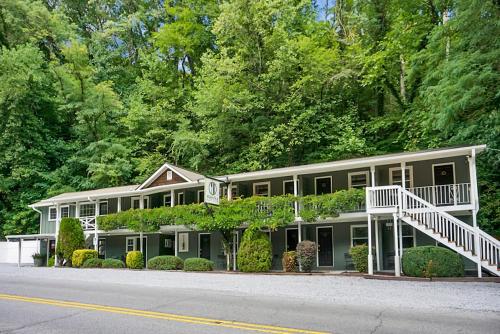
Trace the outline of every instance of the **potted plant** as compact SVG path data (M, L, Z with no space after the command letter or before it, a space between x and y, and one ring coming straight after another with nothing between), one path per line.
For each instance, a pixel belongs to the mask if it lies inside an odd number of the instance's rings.
M39 253L36 253L32 255L34 262L34 266L36 267L40 267L44 265L44 262L45 256Z

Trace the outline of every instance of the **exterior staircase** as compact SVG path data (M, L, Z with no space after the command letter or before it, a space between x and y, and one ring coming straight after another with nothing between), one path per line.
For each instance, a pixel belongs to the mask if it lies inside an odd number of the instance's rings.
M500 242L477 227L476 228L460 220L409 191L404 189L400 186L377 187L367 188L367 212L372 213L383 213L390 209L403 221L454 251L476 263L480 263L481 267L496 276L500 276Z

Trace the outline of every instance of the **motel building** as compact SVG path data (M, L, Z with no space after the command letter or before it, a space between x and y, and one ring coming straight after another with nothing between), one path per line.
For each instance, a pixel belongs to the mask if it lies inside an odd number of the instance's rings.
M237 197L292 195L299 196L324 194L351 188L365 188L367 198L359 204L356 210L342 213L337 216L306 223L300 218L300 205L295 205L295 221L285 228L268 231L273 251L273 269L280 270L283 251L294 250L301 240L311 240L317 244L316 271L337 271L354 270L348 251L354 245L365 244L369 246L369 274L376 272L394 272L397 277L401 274L401 256L409 246L438 245L449 248L462 256L466 270L471 274L480 276L484 273L499 276L500 242L480 229L476 219L479 207L475 157L486 149L486 145L478 145L391 154L218 176L213 178L220 181L220 194L230 200ZM197 231L181 226L165 226L155 233L144 233L142 243L139 233L123 229L111 231L100 230L95 217L132 209L153 208L203 202L206 176L166 163L141 184L77 192L65 193L35 203L29 206L40 214L40 234L6 236L9 241L40 240L40 253L50 256L54 254L60 220L65 217L79 218L85 234L87 247L97 249L100 257L124 259L127 252L141 249L146 259L161 255L176 255L182 258L201 257L212 260L218 269L225 270L226 262L221 236L216 232ZM238 244L243 232L243 227L234 236L233 256L237 257Z

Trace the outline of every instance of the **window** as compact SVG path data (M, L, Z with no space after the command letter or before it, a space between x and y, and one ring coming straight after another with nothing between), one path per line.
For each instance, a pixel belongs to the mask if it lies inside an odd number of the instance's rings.
M198 190L198 203L203 203L204 201L204 190Z
M170 194L167 194L163 196L163 206L170 207L172 205L171 196Z
M368 226L366 225L351 225L351 247L358 246L356 245L368 244Z
M138 236L132 236L130 237L126 237L126 251L127 253L131 251L141 251L140 246L140 237ZM143 248L142 252L144 257L147 258L147 236L143 236Z
M86 203L88 204L81 204L80 207L80 217L90 217L95 216L95 205L91 203Z
M390 184L395 185L402 185L402 177L401 168L399 167L394 167L389 169L389 178ZM413 187L413 167L408 165L405 169L405 184L406 188L410 188Z
M238 189L237 185L232 185L232 189L231 198L235 198L238 197ZM228 187L226 186L225 185L222 189L222 191L221 196L225 198L229 197L228 196Z
M369 185L369 173L368 171L365 171L361 172L356 172L348 173L348 185L349 189L354 188L358 188L362 189L368 187Z
M298 243L298 228L287 228L289 229L285 229L286 233L285 235L286 241L285 243L287 252L288 251L295 251Z
M102 201L104 202L99 202L99 215L107 215L109 213L108 210L108 202L106 201Z
M326 177L316 177L315 180L315 194L318 195L330 193L332 193L332 179L331 175Z
M131 199L132 209L139 209L140 207L140 197L134 197ZM147 196L143 198L144 202L144 208L148 208L149 206L149 196L148 198Z
M136 248L136 238L134 237L127 237L126 240L126 251L127 253L135 250Z
M98 239L98 252L99 258L105 258L105 239Z
M414 229L409 225L405 223L402 223L401 228L402 240L403 248L409 248L414 247Z
M177 195L177 204L179 205L183 205L184 203L184 192L179 192Z
M283 181L283 194L285 195L289 194L294 195L294 181L292 180L287 180Z
M49 210L49 221L52 221L57 219L57 211L56 207L50 207Z
M61 218L66 218L70 216L70 213L69 206L61 206Z
M189 248L189 237L188 239L189 234L187 233L178 233L178 242L179 252L188 252Z
M270 190L270 182L262 182L258 183L254 183L253 186L253 192L254 196L261 196L268 197L271 195Z
M167 181L168 181L172 180L173 176L173 175L172 171L168 170L166 174Z

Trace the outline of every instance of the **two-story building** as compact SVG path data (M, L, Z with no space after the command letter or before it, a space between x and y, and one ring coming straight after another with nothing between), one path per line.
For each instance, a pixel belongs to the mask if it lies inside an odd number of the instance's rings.
M296 206L296 220L287 227L268 232L273 248L273 269L280 269L282 253L287 250L294 250L300 240L311 240L317 243L317 270L345 270L350 268L349 250L352 246L365 243L370 246L369 273L376 271L393 271L399 276L401 257L406 248L421 245L443 245L463 255L467 270L474 271L480 276L483 270L495 275L499 274L499 241L478 229L476 219L479 208L475 157L487 147L480 145L399 153L217 176L222 185L222 194L228 198L290 194L298 196L331 193L342 189L357 188L366 189L366 202L359 203L358 210L342 213L337 217L306 223L300 218L300 207ZM147 259L160 255L177 255L183 258L202 257L213 260L219 269L225 268L226 263L220 235L181 227L166 226L156 233L145 233L141 242L139 234L129 230L101 231L96 221L97 216L131 209L181 205L204 201L204 175L166 163L142 184L61 194L30 205L40 214L40 234L28 236L7 236L13 240L36 238L45 240L42 253L53 254L60 220L65 217L79 217L87 239L88 246L97 249L101 257L124 258L127 252L141 249ZM238 241L241 237L241 231L235 234L234 251L236 257Z

